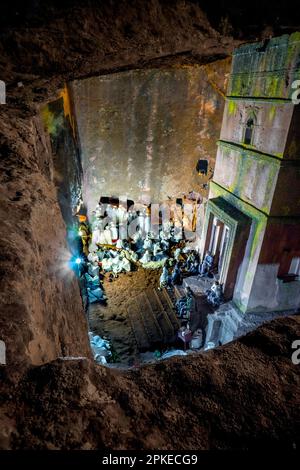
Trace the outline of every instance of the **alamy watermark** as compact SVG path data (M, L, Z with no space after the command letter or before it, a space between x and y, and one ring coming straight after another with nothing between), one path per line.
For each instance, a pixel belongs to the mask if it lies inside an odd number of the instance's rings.
M148 206L149 211L146 210L146 206L142 204L134 204L127 209L123 207L117 208L105 203L99 203L93 213L96 220L92 223L93 231L103 232L107 228L114 231L115 235L113 238L125 239L134 238L138 232L140 239L145 239L149 236L153 239L158 239L162 237L170 237L171 231L173 236L179 241L183 239L190 241L194 241L196 236L201 233L202 225L201 226L202 203L196 202L193 203L173 204L168 203L164 204L157 204L153 203Z
M295 90L292 94L292 100L293 104L298 105L300 102L300 80L294 80L292 84L292 89L296 89Z
M2 104L6 104L6 85L4 81L0 80L0 105Z
M0 340L0 365L5 365L6 363L6 346L4 341Z
M298 340L294 340L292 344L292 349L295 349L291 357L292 363L295 365L299 365L300 363L300 339L296 339Z

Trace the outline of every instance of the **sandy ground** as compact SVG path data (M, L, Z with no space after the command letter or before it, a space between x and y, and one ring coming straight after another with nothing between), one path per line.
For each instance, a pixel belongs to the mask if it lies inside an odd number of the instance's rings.
M137 271L126 273L121 273L118 278L109 283L108 279L109 275L107 274L104 281L104 287L108 300L106 306L99 304L93 304L89 306L88 316L90 329L94 332L102 337L106 337L110 340L122 363L131 365L137 360L138 354L135 341L128 316L128 305L131 299L150 287L157 287L159 284L159 277L162 269L154 270L147 270L140 267Z
M140 267L137 271L119 274L119 277L111 282L108 281L109 274L106 275L104 282L105 291L108 298L107 305L95 304L90 305L88 311L88 318L90 330L104 338L109 339L118 356L117 362L122 364L131 366L140 362L140 358L128 315L131 300L139 294L149 288L156 288L159 284L159 277L161 273L161 269L153 270L147 270ZM204 295L198 295L196 298L196 310L191 317L190 326L193 332L200 328L204 334L203 342L205 338L205 332L207 324L207 315L214 311L207 303ZM174 289L169 293L175 305L176 299ZM178 290L183 294L183 288L181 285ZM177 344L178 348L182 344Z

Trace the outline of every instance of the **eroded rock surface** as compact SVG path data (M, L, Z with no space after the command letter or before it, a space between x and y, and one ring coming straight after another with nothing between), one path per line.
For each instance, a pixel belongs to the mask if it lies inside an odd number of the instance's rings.
M211 27L205 15L196 4L185 2L163 2L152 0L149 2L134 2L134 6L124 1L92 5L75 1L73 7L54 7L50 4L37 15L24 16L24 21L4 24L0 41L0 78L6 82L7 104L0 107L1 199L1 218L4 226L0 234L1 256L0 330L2 339L7 343L7 362L43 363L62 355L89 355L86 323L77 283L71 276L64 276L59 264L67 259L66 230L58 203L58 190L50 144L42 125L39 115L47 101L57 99L61 94L65 81L117 70L189 63L204 63L229 54L234 44L232 39L223 37Z
M3 425L0 429L0 448L95 449L209 449L286 447L292 449L300 440L299 389L300 381L299 366L293 365L291 344L300 334L300 316L275 320L242 338L227 345L203 354L175 358L126 372L94 365L90 360L56 361L29 369L19 377L12 379L11 368L1 369L1 393L0 412Z
M291 342L300 335L298 317L276 321L241 340L201 356L175 359L126 373L96 366L90 360L60 361L59 356L90 356L87 328L77 282L71 277L64 278L57 268L61 255L66 249L66 228L59 208L52 156L39 116L40 109L46 102L57 98L66 81L114 71L185 64L203 64L229 55L235 44L233 40L215 31L195 3L187 1L165 2L140 0L130 7L126 1L100 2L96 8L77 1L74 8L53 7L52 1L40 8L37 16L20 16L20 20L2 24L0 43L0 78L7 84L7 104L0 107L1 200L0 265L1 278L0 295L0 337L7 343L7 366L1 368L1 406L0 448L211 448L246 447L280 441L291 446L299 434L299 409L297 405L299 382L299 368L291 363Z

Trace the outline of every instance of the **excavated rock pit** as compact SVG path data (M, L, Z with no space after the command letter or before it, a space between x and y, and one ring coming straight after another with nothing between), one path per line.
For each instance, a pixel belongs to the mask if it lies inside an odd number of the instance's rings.
M163 2L152 0L146 3L137 1L133 7L123 0L95 6L78 1L71 7L58 6L51 2L43 10L38 3L36 14L22 16L22 22L7 13L0 40L0 78L7 83L7 105L0 105L1 200L0 267L1 274L0 305L0 336L7 348L7 366L1 366L0 421L0 449L93 449L97 448L132 449L181 449L244 448L274 445L291 448L299 441L299 409L297 405L297 390L299 386L299 367L291 362L291 343L300 336L299 316L277 320L230 344L196 357L178 358L126 372L113 370L93 364L87 334L87 325L76 278L64 275L57 262L68 255L65 223L59 202L59 176L50 144L41 119L41 111L46 104L60 98L66 82L123 70L206 64L230 55L236 40L213 29L197 3L187 1ZM86 357L78 360L60 360L61 356Z

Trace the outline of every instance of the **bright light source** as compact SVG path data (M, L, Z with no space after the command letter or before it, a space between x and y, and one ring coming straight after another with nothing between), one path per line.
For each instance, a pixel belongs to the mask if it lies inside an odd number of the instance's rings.
M79 263L80 265L82 261L81 258L76 258L75 263L79 265Z

